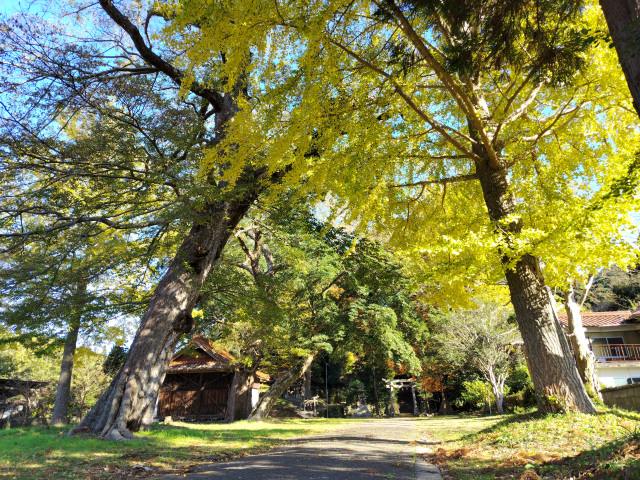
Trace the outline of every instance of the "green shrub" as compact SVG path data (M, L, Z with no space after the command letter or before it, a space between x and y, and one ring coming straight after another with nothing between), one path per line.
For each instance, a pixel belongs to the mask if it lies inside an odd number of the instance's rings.
M460 397L466 402L475 408L482 408L488 405L489 402L494 398L489 384L481 380L478 379L471 382L467 381L463 382L464 389Z
M517 413L522 410L536 405L536 399L533 385L531 382L526 388L511 394L505 396L503 406Z
M510 370L509 374L504 384L509 387L511 393L515 393L528 388L532 384L531 380L526 363L522 362Z

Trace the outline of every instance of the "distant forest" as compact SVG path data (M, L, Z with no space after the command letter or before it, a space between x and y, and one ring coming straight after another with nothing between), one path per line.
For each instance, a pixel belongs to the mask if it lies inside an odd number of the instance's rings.
M596 312L623 310L633 310L637 309L640 303L640 264L626 272L617 267L610 269L604 269L595 277L593 286L585 303L585 309Z

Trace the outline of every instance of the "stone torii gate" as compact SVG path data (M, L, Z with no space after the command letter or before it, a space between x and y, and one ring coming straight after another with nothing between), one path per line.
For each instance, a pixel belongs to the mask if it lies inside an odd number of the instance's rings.
M390 389L390 394L389 417L395 417L394 390L397 389L407 388L411 388L413 404L413 412L414 416L418 416L419 412L415 390L415 380L409 379L382 379L385 383L385 387Z

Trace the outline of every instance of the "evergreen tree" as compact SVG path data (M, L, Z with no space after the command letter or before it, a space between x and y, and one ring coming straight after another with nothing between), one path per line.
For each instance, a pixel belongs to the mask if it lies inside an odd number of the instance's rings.
M120 369L124 364L126 360L127 354L127 349L120 345L114 345L109 353L105 359L102 368L104 373L110 376L114 376Z

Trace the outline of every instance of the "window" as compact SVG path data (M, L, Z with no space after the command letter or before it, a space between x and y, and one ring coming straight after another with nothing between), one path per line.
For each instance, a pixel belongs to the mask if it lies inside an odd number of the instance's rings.
M613 378L614 383L614 387L616 387L623 386L628 384L627 378Z
M640 383L640 378L636 377L621 378L619 377L617 378L613 378L613 382L615 387L634 384L636 383Z

